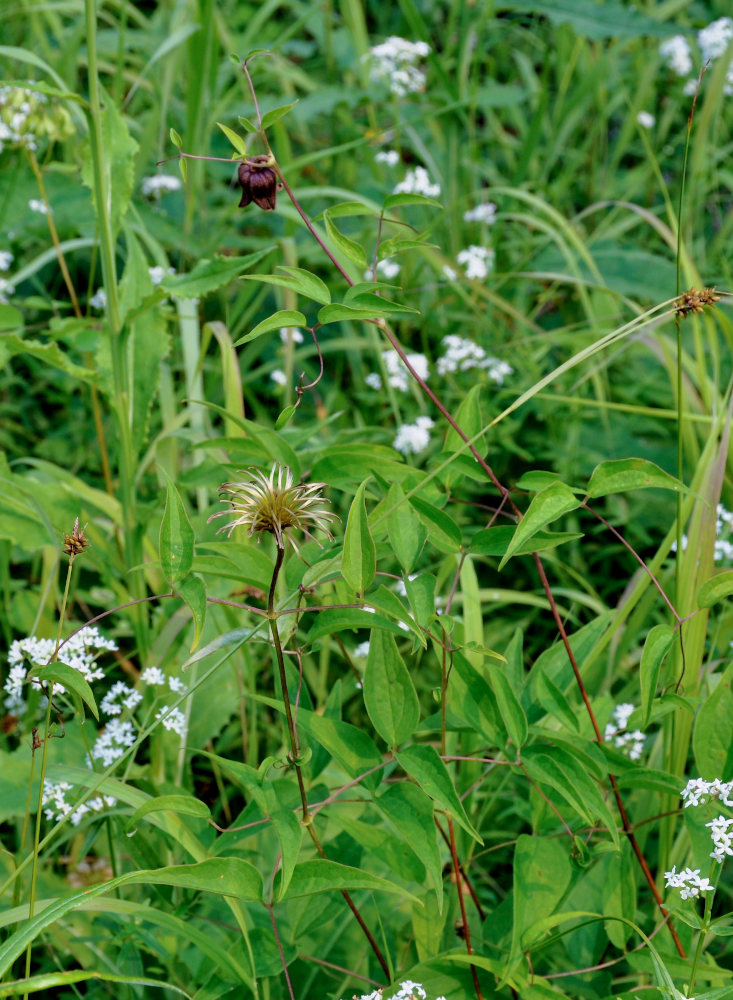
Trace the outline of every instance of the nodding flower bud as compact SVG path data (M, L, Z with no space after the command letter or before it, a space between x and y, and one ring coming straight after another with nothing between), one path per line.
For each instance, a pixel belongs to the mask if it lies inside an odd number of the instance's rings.
M273 165L274 161L270 155L260 155L246 159L238 168L238 180L242 188L242 196L238 207L244 207L253 201L262 209L266 211L274 210L276 206L276 199L278 187L277 178Z

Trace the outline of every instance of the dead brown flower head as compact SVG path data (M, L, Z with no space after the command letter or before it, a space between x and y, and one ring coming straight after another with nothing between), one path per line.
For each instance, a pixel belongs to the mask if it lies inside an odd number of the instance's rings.
M64 534L64 552L72 559L81 554L89 544L88 540L84 535L84 528L79 528L79 518L77 517L74 523L72 534Z
M676 315L684 318L691 313L696 313L703 312L705 305L713 305L720 300L721 296L716 293L715 287L699 289L692 287L677 298Z
M238 180L242 188L242 194L239 207L248 206L253 200L263 211L275 210L278 187L277 176L273 168L274 160L271 155L259 155L247 158L238 168Z

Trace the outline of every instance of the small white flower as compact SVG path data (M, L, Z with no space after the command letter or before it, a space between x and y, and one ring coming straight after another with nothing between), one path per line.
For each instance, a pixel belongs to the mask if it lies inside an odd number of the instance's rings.
M175 268L171 267L167 268L157 265L148 268L150 277L153 285L159 285L167 275L171 275L176 273Z
M37 199L29 199L28 206L30 210L42 214L48 214L50 210L44 201Z
M442 272L445 277L451 282L456 280L457 276L457 271L448 265L444 265L442 268Z
M290 339L294 343L302 343L304 338L302 333L298 328L292 327L287 327L285 328L281 328L280 333L281 339L283 343L287 342Z
M418 454L426 449L430 441L429 431L434 425L433 420L425 415L417 418L415 424L401 426L398 431L393 443L393 447L402 454Z
M13 254L9 251L0 251L0 271L7 271L10 267L14 259Z
M708 878L700 879L700 869L694 870L687 868L678 873L675 866L671 871L665 873L666 888L679 888L681 899L693 898L702 893L715 890Z
M377 262L376 271L388 280L397 276L400 272L401 268L399 264L390 258L386 258Z
M0 278L0 304L8 304L8 300L15 293L15 288L13 284L5 279Z
M374 81L386 80L391 93L402 98L408 94L422 92L425 88L426 76L415 64L430 53L430 47L424 42L411 42L397 36L391 36L380 45L372 47L365 57L370 63L370 78Z
M365 659L368 657L370 644L369 640L365 640L356 646L352 654L353 657L359 659Z
M182 186L181 178L173 175L156 175L149 177L143 178L141 184L142 193L147 197L160 198L163 194L179 190Z
M91 308L101 311L105 309L107 304L107 298L105 289L101 286L88 301Z
M733 819L727 818L721 815L705 825L711 828L711 835L714 849L709 856L719 863L722 863L725 856L733 856L733 832L729 832L732 825L733 827Z
M403 364L399 355L395 350L388 350L382 354L390 385L404 393L409 389L410 374ZM424 355L416 353L407 355L407 359L422 380L427 380L429 374L428 361ZM377 372L367 375L365 381L371 388L380 389L382 385L381 377Z
M376 163L383 163L388 166L393 167L399 163L400 157L398 152L394 150L384 150L376 153L374 158Z
M115 683L102 700L100 704L100 708L105 714L115 716L120 714L124 708L132 712L142 699L142 694L134 688L129 687L124 682L120 681Z
M91 756L95 759L101 759L104 767L109 767L123 755L126 749L135 743L135 733L131 722L112 718L97 740L91 751Z
M729 17L721 17L698 32L697 38L701 51L703 63L717 59L725 53L733 36L733 20Z
M424 195L422 196L435 198L439 197L441 190L440 184L431 182L427 171L423 166L419 166L408 172L403 180L395 186L392 192L396 194L403 193Z
M287 381L287 377L283 371L279 369L275 369L271 374L271 380L278 385L282 386L286 385Z
M669 69L679 76L688 76L692 71L692 60L689 43L683 35L677 35L662 42L659 47L660 56L665 59Z
M465 222L479 222L489 225L493 225L495 221L497 206L491 202L478 205L472 209L465 212L463 217Z
M175 693L182 694L187 691L187 686L178 678L173 677L169 676L168 680L168 684L171 691Z
M483 280L494 267L495 253L493 249L474 245L470 245L467 249L460 251L457 257L457 261L464 269L466 277L470 280Z
M144 669L141 675L141 680L148 685L162 686L166 686L167 682L166 674L157 666L151 666Z
M164 707L157 712L156 719L161 720L165 729L177 733L181 738L185 738L187 731L186 721L183 712L176 708L172 708Z
M513 374L513 370L509 364L501 360L486 355L484 349L472 341L454 334L448 334L443 340L444 355L437 361L437 372L441 375L458 371L466 371L476 368L484 370L490 380L497 384L501 385L506 377Z
M636 120L640 126L646 129L652 129L656 122L655 116L644 110L638 112Z

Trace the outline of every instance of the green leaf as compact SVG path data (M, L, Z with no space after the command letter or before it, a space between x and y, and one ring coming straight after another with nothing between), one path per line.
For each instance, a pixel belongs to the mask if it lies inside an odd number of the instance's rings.
M376 549L369 527L365 499L365 490L369 479L363 481L357 490L349 512L344 539L342 563L342 575L349 589L359 595L363 595L374 578L376 570Z
M270 817L280 844L282 861L280 888L277 897L280 902L286 895L297 863L298 855L301 847L304 828L294 813L289 809L275 809L270 812Z
M82 367L74 363L64 350L63 352L57 343L42 343L38 341L21 337L14 333L1 333L0 338L0 367L5 367L9 359L16 355L28 355L52 367L62 370L74 378L90 381L96 381L95 372L91 369Z
M512 866L513 874L513 918L511 951L505 974L510 975L514 962L533 941L529 934L532 926L552 914L560 906L571 879L571 869L568 847L558 840L521 834L517 839Z
M458 824L472 837L480 843L484 842L471 824L466 814L446 767L435 748L429 745L413 745L395 754L399 764L438 805L442 809L449 813Z
M471 553L477 555L504 556L515 533L515 528L505 525L482 529L472 536L469 548ZM562 544L582 538L583 533L565 532L549 532L539 531L518 548L514 555L522 555L554 548Z
M424 546L427 535L425 527L415 516L413 511L404 499L405 495L399 483L392 483L386 498L388 512L387 517L388 534L392 549L406 574L411 573Z
M296 409L295 403L284 408L278 416L275 423L275 430L279 431L289 423Z
M495 695L502 720L512 742L518 751L523 747L527 740L528 734L528 722L522 706L514 692L509 680L502 667L496 664L488 664L486 668L491 685Z
M400 782L389 786L375 801L378 807L385 815L394 828L422 861L426 867L436 892L439 911L442 911L443 894L442 864L434 817L434 809L432 801L418 786L408 782Z
M428 541L440 551L451 554L461 550L461 530L454 520L446 513L420 497L415 496L410 498L410 502L428 533Z
M410 614L407 607L397 594L381 584L376 591L370 592L365 602L377 610L393 617L409 629L416 637L423 647L427 647L427 641Z
M216 122L218 126L229 140L237 152L243 157L247 156L246 144L245 143L241 136L240 136L230 128L220 122Z
M171 142L174 146L180 150L182 147L182 141L181 137L178 132L174 128L170 128L169 134Z
M238 120L240 124L244 127L247 132L251 134L260 131L257 125L247 118L242 116L238 116Z
M22 312L15 307L5 304L0 304L0 332L19 330L24 327L24 318Z
M290 289L308 298L323 304L330 304L331 298L329 289L319 277L304 269L293 267L279 266L278 270L284 272L283 274L269 275L256 274L243 276L247 280L252 280Z
M570 488L561 482L555 482L546 487L535 496L521 521L516 527L513 539L499 565L499 571L503 568L507 561L541 529L564 514L576 509L580 506L580 502Z
M65 688L71 691L88 706L95 719L99 722L99 714L90 685L78 670L66 664L55 662L37 669L29 671L29 675L44 681L59 683Z
M542 668L535 665L533 672L533 677L535 681L537 698L541 706L565 725L571 731L579 732L579 723L577 714L573 709L562 691L553 681Z
M352 306L358 309L367 311L372 310L378 310L385 315L393 315L406 314L419 315L419 310L410 306L393 301L375 293L375 283L369 283L372 287L357 294L353 294L353 286L344 297L344 305Z
M378 628L397 634L404 634L397 622L369 612L362 609L336 609L323 611L316 616L316 620L306 638L306 643L310 644L320 637L348 629L365 629Z
M234 346L240 346L241 344L249 342L272 330L290 326L295 327L306 327L306 318L302 312L294 310L280 310L275 313L255 326L250 332L236 341Z
M176 583L176 591L185 602L192 614L194 626L194 635L190 651L191 653L199 644L205 623L207 606L207 596L204 578L198 574L190 573Z
M209 807L204 803L190 795L178 795L174 794L158 796L144 803L136 809L125 825L125 831L128 836L135 831L140 820L151 813L169 810L178 815L186 815L204 819L208 819L211 815Z
M547 18L554 24L569 24L577 35L593 40L616 38L638 39L644 36L666 37L670 34L669 25L617 0L605 0L601 3L590 4L585 0L502 0L497 9L536 15Z
M597 466L591 476L588 487L588 496L594 498L636 489L649 488L661 488L683 493L690 492L680 481L663 470L652 462L644 459L633 458L629 459L607 461Z
M366 252L363 245L348 237L341 233L331 218L328 209L324 214L324 219L326 230L330 240L336 249L345 257L354 263L363 270L367 268L367 263Z
M275 108L265 113L262 119L262 131L266 130L287 114L298 102L297 100L292 103Z
M359 321L379 318L387 315L388 309L380 307L370 308L362 308L338 303L334 303L323 307L318 314L318 322L322 325L345 321Z
M484 640L484 626L479 586L475 567L470 557L466 556L460 569L460 588L463 604L463 617L464 645L473 651L464 648L464 654L474 667L480 666L483 661L483 656L480 652L474 651L475 647L482 647Z
M377 892L387 892L396 894L417 902L417 898L402 887L388 881L369 874L364 871L324 859L316 859L299 863L294 870L287 898L294 898L326 892L347 890L351 891L360 889Z
M187 160L183 157L181 157L178 162L179 170L181 174L184 185L186 184L187 180L188 164Z
M461 402L454 416L457 424L463 430L467 437L472 438L483 428L483 421L480 408L481 395L485 391L482 385L476 384L469 391ZM448 427L443 448L443 453L452 453L464 447L465 443L453 427ZM485 448L485 441L480 437L474 444L479 453Z
M298 726L325 748L346 771L351 778L357 778L373 768L377 768L384 763L381 754L372 739L363 730L342 721L314 713L301 708L298 712ZM374 790L381 781L381 770L377 771L363 779L363 784L369 789Z
M432 198L423 195L403 193L389 195L385 199L383 206L385 212L397 207L412 205L420 205L430 207L443 208L442 204L438 201Z
M374 628L370 635L370 647L363 685L365 707L375 729L390 748L395 748L411 736L419 720L420 714L419 702L412 680L394 639L390 634Z
M642 709L643 713L640 728L645 730L650 720L655 694L657 690L660 672L665 657L675 640L677 634L676 630L665 624L659 624L650 630L645 641L640 664L640 682Z
M253 266L269 254L272 248L268 247L243 257L217 257L212 260L200 260L189 274L167 275L163 280L160 287L169 295L180 298L200 298L228 283L242 274L244 270ZM250 278L255 276L245 275Z
M108 216L112 235L117 236L130 204L134 183L134 162L138 149L138 144L130 135L126 121L113 100L107 99L101 117L101 144L103 152L100 168L102 177L103 191L99 192L96 186L92 150L90 139L86 140L83 152L82 179L91 190L97 219L104 214ZM104 205L96 204L99 196L105 201Z
M733 663L730 663L721 677L712 693L703 704L696 717L693 739L693 747L698 773L708 781L718 777L726 781L733 772L733 740L731 740L731 719L733 719Z
M163 469L167 482L167 499L159 537L159 549L162 571L170 585L186 577L190 570L193 562L194 532L176 487Z
M717 603L733 594L733 570L718 573L703 584L700 588L697 595L697 603L699 608L708 608L712 607Z

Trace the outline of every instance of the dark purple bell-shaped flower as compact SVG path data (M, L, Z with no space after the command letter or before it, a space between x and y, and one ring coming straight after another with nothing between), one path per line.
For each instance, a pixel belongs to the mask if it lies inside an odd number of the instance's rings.
M238 180L242 188L242 194L239 207L243 207L254 201L262 210L269 211L275 209L278 186L276 173L272 165L273 161L270 155L259 155L246 159L238 168Z

